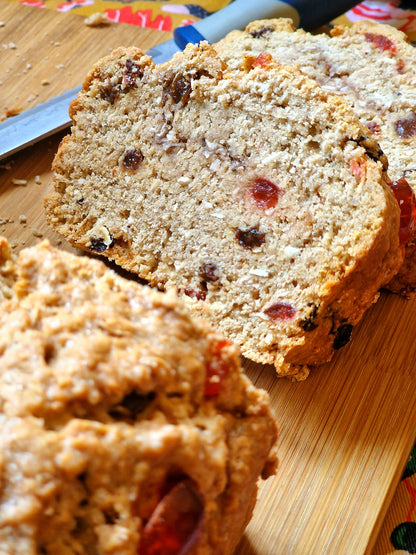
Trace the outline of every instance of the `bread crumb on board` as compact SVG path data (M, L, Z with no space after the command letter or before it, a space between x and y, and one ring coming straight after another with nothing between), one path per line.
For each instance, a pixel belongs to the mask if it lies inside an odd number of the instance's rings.
M23 186L27 185L28 181L25 179L16 178L12 178L12 180L11 180L13 185L22 186Z
M27 179L20 179L17 177L13 177L12 181L13 185L27 185Z
M84 20L85 25L89 26L94 27L102 25L109 25L110 23L107 18L105 14L99 13L98 12L93 14Z

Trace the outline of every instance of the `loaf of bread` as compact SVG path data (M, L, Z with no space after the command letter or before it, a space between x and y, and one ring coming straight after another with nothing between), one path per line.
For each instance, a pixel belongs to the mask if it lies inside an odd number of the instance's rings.
M231 68L238 69L244 56L252 58L266 51L282 64L293 64L299 66L304 73L318 82L325 91L341 96L349 103L360 120L372 134L387 157L389 165L388 171L394 191L402 209L400 229L402 242L407 243L405 259L401 268L388 287L393 291L409 295L416 289L416 203L414 193L416 189L416 50L402 32L390 26L371 21L356 22L350 27L338 26L333 29L331 37L325 34L312 35L302 30L295 31L291 20L258 20L248 25L245 31L234 31L214 46Z
M254 387L241 371L237 349L204 322L193 320L173 294L163 294L116 275L100 261L55 250L46 242L22 251L17 260L12 260L6 241L0 237L0 252L7 253L0 261L0 270L13 269L15 279L9 298L0 303L0 552L9 554L44 555L84 554L159 555L186 553L203 554L232 554L252 513L255 504L258 478L274 472L276 428L266 393Z
M401 265L402 255L399 243L399 210L383 169L384 156L343 100L328 94L296 68L284 67L262 56L238 73L230 73L210 45L190 46L167 63L157 66L137 48L120 49L94 66L70 112L74 122L71 135L64 139L54 161L54 191L46 201L47 218L52 227L79 248L102 254L163 290L178 290L194 313L206 317L241 348L244 355L257 362L274 364L279 374L305 376L307 365L322 363L348 341L353 327Z

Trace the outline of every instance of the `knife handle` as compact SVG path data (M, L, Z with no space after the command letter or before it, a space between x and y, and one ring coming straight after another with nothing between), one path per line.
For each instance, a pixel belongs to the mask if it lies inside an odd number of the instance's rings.
M305 29L314 29L332 20L357 4L357 0L319 0L286 0L285 2L276 0L236 0L219 11L192 25L176 28L174 32L174 40L182 50L189 43L195 43L205 40L211 43L217 42L233 29L243 29L248 23L257 19L264 19L276 17L291 18L296 26L300 26Z

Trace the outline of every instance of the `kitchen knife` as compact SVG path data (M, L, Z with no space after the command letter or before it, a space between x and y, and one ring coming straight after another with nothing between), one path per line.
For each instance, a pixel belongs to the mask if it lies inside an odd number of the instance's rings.
M197 43L204 40L214 43L222 38L233 29L243 28L250 22L256 19L265 19L275 17L287 17L292 19L295 25L308 30L321 26L356 5L357 1L345 0L288 0L284 2L276 0L234 0L227 6L193 25L177 28L174 32L174 38L151 49L146 53L152 57L155 64L165 62L189 43ZM55 133L64 129L71 124L68 112L70 102L75 98L81 87L79 86L17 115L9 118L0 124L0 160Z

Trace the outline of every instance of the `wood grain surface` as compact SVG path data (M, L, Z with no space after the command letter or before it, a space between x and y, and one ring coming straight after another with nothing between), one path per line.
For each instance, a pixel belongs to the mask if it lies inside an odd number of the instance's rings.
M306 381L297 383L275 378L274 369L244 361L245 370L255 383L269 392L280 431L278 446L280 463L276 476L262 484L253 518L237 551L238 555L311 554L333 553L350 554L370 553L386 510L399 480L416 436L416 300L407 301L384 292L354 331L352 341L338 352L333 362L313 370ZM82 17L22 6L0 0L0 52L0 114L4 116L42 101L82 82L92 63L115 47L134 44L145 50L170 37L159 32L118 25L91 28L86 26ZM56 136L27 149L0 165L0 233L9 239L15 251L35 243L42 237L67 250L74 250L47 227L43 212L43 199L51 187L51 162L61 137Z

